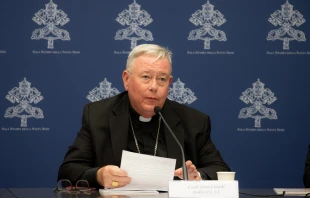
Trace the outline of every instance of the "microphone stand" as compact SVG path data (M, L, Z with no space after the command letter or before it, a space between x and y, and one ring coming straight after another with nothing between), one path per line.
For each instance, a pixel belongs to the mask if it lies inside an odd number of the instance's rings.
M182 156L182 166L183 180L188 180L188 171L186 166L185 159L184 151L181 144L180 143L174 134L161 113L161 108L157 106L154 107L154 112L159 114L159 115L162 119L164 123L168 129L171 134L172 135L179 146L181 150Z

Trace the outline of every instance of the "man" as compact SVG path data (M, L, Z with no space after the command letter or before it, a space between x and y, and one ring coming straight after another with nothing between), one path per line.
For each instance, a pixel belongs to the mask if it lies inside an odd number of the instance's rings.
M308 152L305 165L305 170L303 179L305 187L306 188L310 188L310 143L308 147Z
M216 171L231 171L212 142L210 135L211 129L209 117L198 111L167 99L169 86L173 80L171 74L172 68L171 53L166 49L157 45L149 44L144 44L136 47L132 50L128 57L126 68L122 75L124 86L126 91L108 99L92 103L85 106L82 121L82 127L73 144L69 149L59 170L58 179L67 179L74 183L81 178L88 181L92 187L99 187L114 188L124 186L130 183L131 179L126 172L119 168L121 160L122 150L157 156L177 159L176 164L175 176L182 179L182 157L178 145L171 135L159 116L154 113L154 106L162 107L162 113L170 127L184 148L189 180L212 179L217 179Z

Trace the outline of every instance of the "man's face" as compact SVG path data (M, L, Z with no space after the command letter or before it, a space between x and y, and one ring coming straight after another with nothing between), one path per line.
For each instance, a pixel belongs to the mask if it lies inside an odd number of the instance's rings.
M128 91L130 102L135 111L144 117L150 117L154 115L154 107L158 106L162 108L166 99L168 92L169 86L172 82L171 69L168 59L160 59L156 61L156 57L143 55L134 60L133 65L131 72L126 70L123 73L123 80L125 89Z

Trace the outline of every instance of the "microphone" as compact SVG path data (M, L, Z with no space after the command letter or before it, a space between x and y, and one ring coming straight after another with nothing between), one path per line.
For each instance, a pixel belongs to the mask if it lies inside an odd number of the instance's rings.
M154 112L159 115L162 119L164 123L175 140L179 146L182 154L182 166L183 180L188 180L188 171L186 166L184 154L184 150L183 150L182 146L176 137L167 123L162 115L161 110L162 109L158 106L155 106L154 108Z

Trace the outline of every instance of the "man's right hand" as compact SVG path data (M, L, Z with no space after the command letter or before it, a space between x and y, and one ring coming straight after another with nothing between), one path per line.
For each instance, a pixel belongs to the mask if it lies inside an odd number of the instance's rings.
M122 170L117 166L112 165L108 165L101 168L97 171L97 180L100 185L106 188L116 188L125 186L131 182L131 178L129 177L128 176L127 172L126 172ZM113 183L114 185L111 184Z

